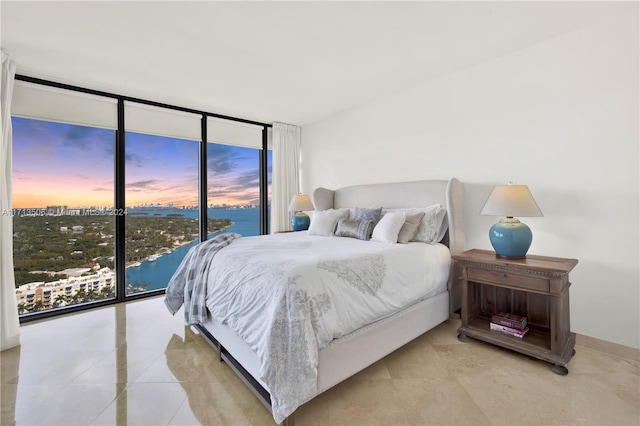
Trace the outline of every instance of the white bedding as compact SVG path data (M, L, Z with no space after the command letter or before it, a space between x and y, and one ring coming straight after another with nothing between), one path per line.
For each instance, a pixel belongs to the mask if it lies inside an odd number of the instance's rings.
M208 271L206 304L216 322L227 325L246 341L260 360L260 379L267 385L271 395L274 419L279 423L304 402L316 384L318 351L332 341L365 325L390 315L418 301L446 291L451 259L449 249L441 244L430 245L425 243L389 244L350 238L311 236L305 232L239 238L216 254Z

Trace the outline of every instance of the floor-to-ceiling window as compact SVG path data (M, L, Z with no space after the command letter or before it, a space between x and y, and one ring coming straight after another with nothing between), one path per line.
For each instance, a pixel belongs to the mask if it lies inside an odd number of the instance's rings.
M189 248L211 235L226 231L249 236L268 232L267 224L270 183L271 151L267 149L267 124L244 120L25 77L18 76L12 104L13 140L13 199L16 302L23 321L66 310L75 310L162 292Z
M223 231L237 233L244 236L260 235L260 207L261 203L260 192L260 156L262 148L262 128L255 126L218 119L209 118L207 125L207 202L208 206L207 218L219 220L223 219L228 221L222 229L209 229L209 238Z
M165 288L188 250L199 241L198 213L199 209L198 174L200 135L200 116L126 102L125 107L125 194L127 212L125 237L126 257L126 293L130 294Z
M12 200L14 264L16 287L16 298L19 314L26 315L115 297L116 288L114 246L115 225L114 192L114 155L116 116L115 101L61 90L42 90L32 85L22 83L16 86L17 101L13 107ZM36 98L36 102L26 102L27 97Z

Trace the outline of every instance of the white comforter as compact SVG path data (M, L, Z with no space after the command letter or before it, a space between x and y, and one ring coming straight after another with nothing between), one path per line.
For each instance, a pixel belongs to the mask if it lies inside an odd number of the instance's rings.
M303 403L316 385L318 352L331 341L416 302L446 290L450 264L449 248L441 244L429 245L424 243L390 244L348 238L311 236L303 232L239 238L215 255L207 274L207 307L215 320L230 327L255 351L260 361L260 376L271 392L273 418L279 423Z

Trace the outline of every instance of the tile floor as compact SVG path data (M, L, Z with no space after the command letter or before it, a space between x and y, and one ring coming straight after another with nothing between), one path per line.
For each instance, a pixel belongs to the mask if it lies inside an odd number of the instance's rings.
M22 346L1 353L1 425L274 425L271 415L224 363L218 362L216 354L202 338L183 325L181 316L171 317L160 298L152 298L22 326ZM548 364L476 341L461 343L455 338L459 320L450 320L301 407L296 414L296 425L430 425L434 424L497 425L640 425L640 361L620 358L580 346L576 346L577 354L570 363L568 376L559 376L551 372Z

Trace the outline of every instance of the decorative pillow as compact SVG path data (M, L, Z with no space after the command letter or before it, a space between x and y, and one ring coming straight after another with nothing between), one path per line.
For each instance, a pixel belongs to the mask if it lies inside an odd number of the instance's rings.
M391 212L403 211L407 214L414 214L420 212L425 213L421 220L415 235L409 241L425 242L426 243L433 244L440 241L444 236L449 225L445 219L446 215L446 208L439 204L436 204L428 207L424 207L401 209L384 209L383 213L386 215Z
M356 207L351 212L349 219L356 220L368 220L372 221L374 227L382 217L382 207L372 209Z
M424 212L416 212L418 213L406 214L406 219L398 235L398 243L406 244L413 239L421 222L421 221L425 214Z
M438 242L438 238L443 218L447 211L440 204L436 204L425 209L411 209L407 212L423 211L425 214L414 236L411 241L417 241L432 244Z
M372 234L372 240L375 241L390 243L397 243L400 230L405 221L406 214L402 211L397 211L385 214L375 227Z
M314 211L309 228L308 233L310 235L333 236L338 220L342 218L347 218L349 213L349 209L327 209L329 210Z
M360 220L342 219L342 218L338 220L335 236L357 238L363 240L370 240L373 228L372 220Z

